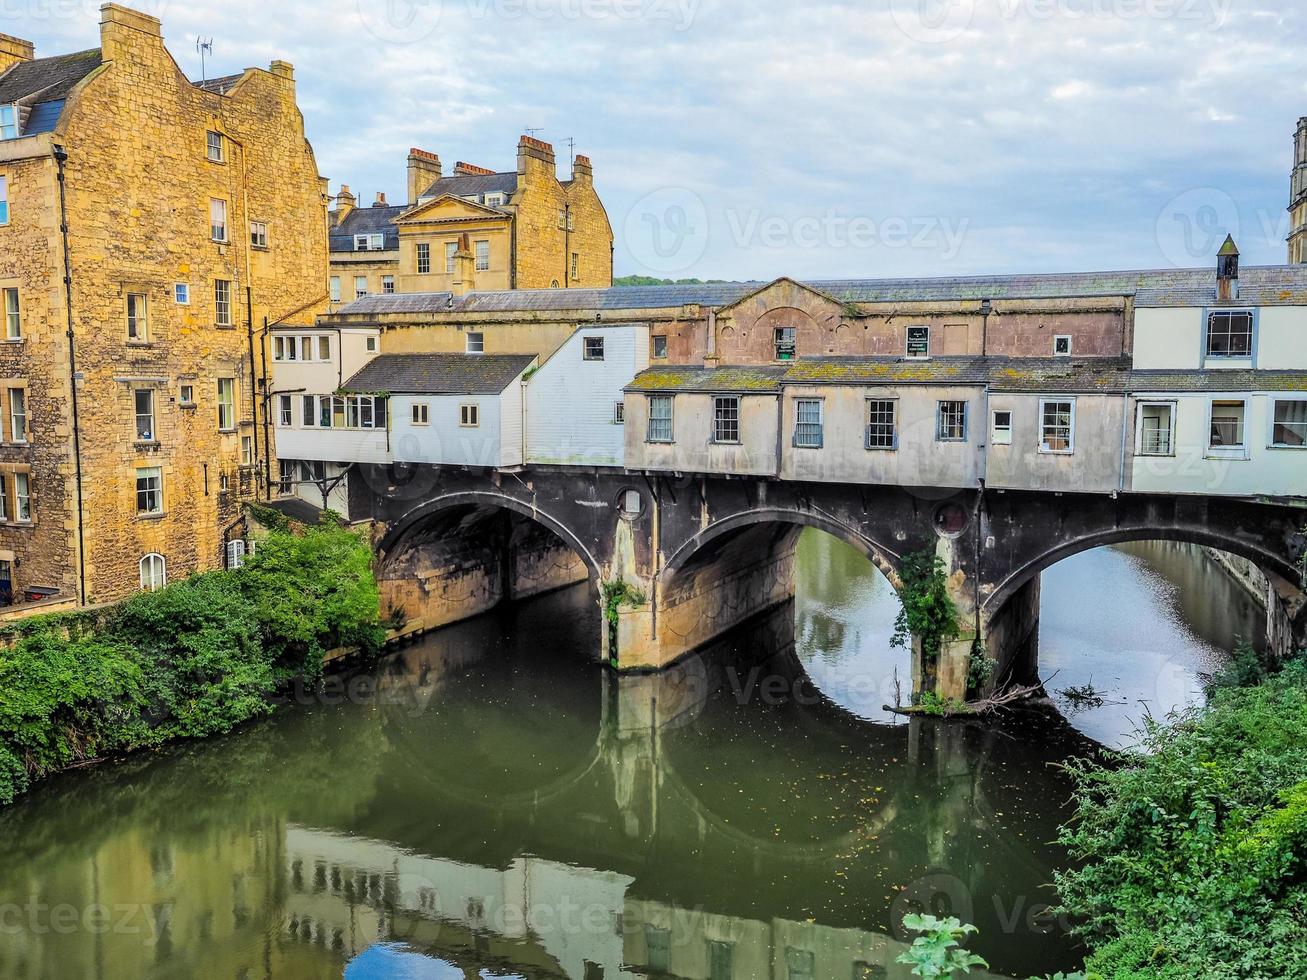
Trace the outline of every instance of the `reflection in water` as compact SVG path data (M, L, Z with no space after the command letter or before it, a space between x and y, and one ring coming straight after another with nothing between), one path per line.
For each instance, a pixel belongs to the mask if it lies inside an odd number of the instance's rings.
M316 704L295 705L232 736L57 778L0 816L0 977L252 978L513 977L908 977L894 959L906 945L894 926L912 909L957 914L982 928L977 946L999 976L1028 976L1072 967L1077 950L1045 910L1053 871L1066 857L1050 842L1070 789L1053 763L1090 749L1057 720L1025 720L1004 730L917 720L893 726L869 723L889 697L874 683L834 683L901 662L906 654L884 652L895 605L869 564L819 536L802 544L800 597L667 676L618 679L590 662L599 613L583 586L436 633ZM822 680L820 695L804 684L805 669Z

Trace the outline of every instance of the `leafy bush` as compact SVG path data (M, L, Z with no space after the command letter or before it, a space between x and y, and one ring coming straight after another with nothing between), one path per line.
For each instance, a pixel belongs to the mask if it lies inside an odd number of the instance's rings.
M898 956L895 962L912 965L911 974L926 978L951 978L956 972L969 973L973 967L988 968L988 963L981 957L962 948L961 942L978 930L974 925L965 925L957 918L942 919L929 915L913 915L904 916L903 925L907 931L918 933L908 951Z
M896 618L891 644L895 646L907 646L913 637L920 641L924 660L927 664L937 660L944 643L958 637L957 610L947 592L947 577L942 559L932 552L924 551L904 556L899 574L901 582L901 607Z
M1299 662L1256 688L1214 688L1207 707L1146 728L1143 754L1129 756L1116 768L1082 762L1071 767L1080 791L1074 819L1063 829L1062 840L1085 865L1057 876L1064 908L1083 922L1082 931L1093 949L1087 967L1119 980L1263 980L1307 976L1307 728L1307 665Z
M128 600L98 618L88 613L34 617L6 630L13 646L0 646L0 804L11 802L32 780L81 761L183 738L219 734L270 710L270 697L280 683L321 674L321 654L335 645L377 650L383 638L368 545L358 535L339 527L325 527L300 536L272 533L241 571L207 573Z

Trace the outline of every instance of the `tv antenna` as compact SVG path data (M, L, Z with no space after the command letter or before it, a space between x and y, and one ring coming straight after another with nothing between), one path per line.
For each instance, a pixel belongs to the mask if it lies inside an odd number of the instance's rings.
M575 144L576 142L574 137L568 137L565 141L569 147L569 153L570 161L569 166L574 167L575 161Z
M207 80L206 73L206 63L205 59L206 53L211 56L213 52L213 37L207 39L197 36L196 41L196 49L199 54L201 62L201 77L202 81Z
M525 127L524 130L526 135L531 138L537 138L536 134L537 134L543 131L543 127L538 127L534 128L530 127Z

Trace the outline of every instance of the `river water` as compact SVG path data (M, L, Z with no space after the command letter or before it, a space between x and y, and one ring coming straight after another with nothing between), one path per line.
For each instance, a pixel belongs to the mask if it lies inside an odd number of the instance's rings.
M1088 553L1045 573L1040 668L1054 690L1092 682L1110 703L1063 719L1026 716L993 728L886 716L898 673L908 688L907 654L887 644L896 607L887 583L854 551L814 531L802 539L796 601L667 678L616 678L590 662L598 615L583 586L442 631L393 656L377 670L295 698L274 716L225 738L62 775L0 815L0 978L71 978L468 978L473 977L904 978L902 914L919 909L956 914L982 929L973 947L991 961L993 977L1025 977L1074 966L1078 948L1048 907L1053 874L1067 859L1052 842L1072 790L1055 763L1095 751L1094 739L1124 744L1145 700L1154 714L1196 697L1197 675L1219 666L1236 633L1257 639L1259 614L1245 595L1191 550L1168 544Z

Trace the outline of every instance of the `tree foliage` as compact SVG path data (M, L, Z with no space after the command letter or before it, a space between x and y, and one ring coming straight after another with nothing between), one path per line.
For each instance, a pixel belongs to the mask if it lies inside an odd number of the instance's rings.
M914 636L921 644L923 658L929 663L937 659L944 644L960 635L956 607L947 591L947 577L943 560L932 551L910 553L903 558L899 574L901 585L900 593L901 607L896 618L892 640L893 646L907 646Z
M84 613L31 618L9 630L10 646L0 646L0 803L8 803L34 779L85 760L154 745L176 738L201 737L227 732L241 722L268 712L277 686L298 676L317 677L323 652L339 645L375 650L383 639L369 547L358 535L335 525L296 535L278 532L267 537L241 571L206 573L130 599L96 618Z

